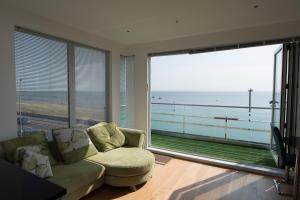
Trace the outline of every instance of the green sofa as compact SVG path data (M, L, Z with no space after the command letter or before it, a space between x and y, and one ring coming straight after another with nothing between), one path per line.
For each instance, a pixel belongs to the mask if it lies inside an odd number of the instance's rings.
M154 155L148 151L144 149L145 133L142 131L124 128L119 128L124 134L126 139L125 146L106 152L99 152L95 155L71 164L56 163L52 168L53 176L47 179L50 181L67 189L67 193L62 199L79 199L94 190L105 184L122 187L130 187L134 189L136 185L144 183L152 176L155 160ZM23 137L1 142L0 145L0 158L5 159L11 162L11 154L18 146L27 145L35 145L35 143L43 143L44 141L32 141L27 137ZM55 151L50 142L49 145L52 155L57 158ZM38 140L42 140L40 137Z

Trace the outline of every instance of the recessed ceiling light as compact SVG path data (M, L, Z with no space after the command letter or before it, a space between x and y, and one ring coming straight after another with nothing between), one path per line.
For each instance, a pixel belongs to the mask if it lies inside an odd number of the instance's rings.
M253 8L255 8L255 9L259 7L259 5L254 5Z

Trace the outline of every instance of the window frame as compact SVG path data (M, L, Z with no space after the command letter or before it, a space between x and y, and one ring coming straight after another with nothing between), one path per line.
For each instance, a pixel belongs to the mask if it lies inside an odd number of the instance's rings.
M68 106L67 104L68 110L68 127L76 127L76 113L75 94L76 96L75 86L76 82L75 81L75 46L94 50L102 52L105 54L105 93L106 97L105 108L105 122L111 119L111 107L110 98L111 94L110 90L111 70L110 72L111 56L111 51L102 49L100 48L85 44L71 40L51 35L26 28L18 26L15 26L14 33L19 32L39 37L51 40L65 43L67 46L67 80Z

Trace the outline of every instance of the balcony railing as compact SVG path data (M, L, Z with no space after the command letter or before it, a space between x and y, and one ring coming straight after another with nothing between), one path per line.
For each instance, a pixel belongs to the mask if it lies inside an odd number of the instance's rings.
M270 145L270 134L271 108L267 107L257 107L235 106L209 105L187 104L165 103L152 102L151 115L152 113L151 125L151 129L155 131L162 132L172 133L183 136L188 135L219 139L226 141L236 141L248 143L253 143L265 145Z

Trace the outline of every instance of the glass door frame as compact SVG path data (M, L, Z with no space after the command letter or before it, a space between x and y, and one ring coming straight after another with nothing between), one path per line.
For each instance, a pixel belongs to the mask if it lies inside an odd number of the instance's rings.
M272 104L272 115L271 124L275 126L276 126L275 123L279 123L279 128L277 124L277 127L279 130L282 137L283 138L285 137L286 117L286 108L285 110L287 99L287 75L287 60L288 48L288 44L283 44L275 51L274 56L274 61L273 82L273 96L271 104ZM270 138L270 149L274 160L277 166L279 166L278 165L280 161L276 151L273 150L274 143L274 139L271 133ZM276 102L276 91L277 87L276 82L278 85L277 77L281 76L280 83L280 102ZM279 122L275 122L275 113L276 103L279 103L280 108L279 109ZM277 74L277 67L281 67L281 75ZM277 63L277 60L278 56L281 56L281 63Z
M284 43L274 54L274 76L273 89L272 112L272 124L274 121L274 110L275 94L276 68L278 63L276 63L276 57L278 53L282 51L282 61L281 68L282 66L281 82L281 86L280 119L280 126L278 127L281 135L285 142L285 145L284 145L286 153L294 153L292 146L294 145L295 141L297 125L297 118L298 90L299 68L299 42L292 42ZM275 152L271 151L276 163L278 163L278 157ZM271 150L272 150L273 138L271 135Z
M240 170L244 170L256 173L262 173L260 174L275 176L280 175L281 171L275 168L271 170L269 168L259 167L261 168L254 167L250 165L241 165L237 163L232 164L224 162L216 158L212 158L208 159L200 156L192 156L187 154L183 154L169 151L155 148L151 144L151 58L156 56L171 55L182 54L186 53L190 54L197 53L212 52L214 51L247 47L255 47L273 44L283 44L292 42L299 41L299 39L294 37L284 38L273 40L257 41L253 41L248 43L240 44L239 43L235 44L228 45L222 46L214 46L190 49L182 49L165 51L155 52L149 52L147 55L147 101L148 106L147 115L147 139L146 148L154 152L176 157L180 159L185 159L197 162L204 163L212 164L218 166L234 169ZM288 71L286 71L284 76L286 77ZM295 114L300 116L299 111ZM282 125L284 128L284 123ZM287 52L287 46L286 49Z
M281 75L281 87L280 110L279 129L282 136L284 137L285 117L286 98L287 90L286 92L287 86L287 82L286 84L287 76L287 52L288 48L287 44L284 44L276 50L274 54L274 63L273 82L273 89L272 108L272 118L271 123L274 123L274 118L275 114L274 109L275 111L275 101L276 79L277 61L276 63L277 59L276 59L279 53L282 52L282 59L281 68L282 66Z

